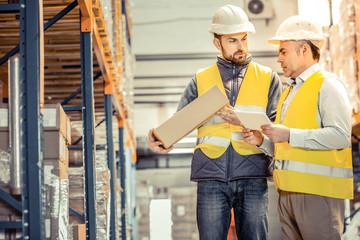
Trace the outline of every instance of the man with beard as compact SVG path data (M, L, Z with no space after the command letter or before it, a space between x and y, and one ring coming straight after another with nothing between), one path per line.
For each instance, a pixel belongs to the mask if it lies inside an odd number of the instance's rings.
M248 33L256 33L253 24L249 22L247 15L241 8L231 5L227 5L218 9L214 15L210 31L214 35L213 43L220 52L216 64L205 69L199 70L187 87L180 100L178 111L194 100L216 84L228 98L231 105L207 121L198 128L197 144L194 150L191 169L191 180L198 182L197 199L197 220L200 240L226 240L231 220L231 211L233 207L237 235L238 239L253 239L264 240L268 239L268 195L267 178L269 174L268 170L271 160L257 147L243 141L242 128L234 114L234 109L266 113L271 120L275 118L277 104L282 91L281 81L276 73L269 68L253 62L252 57L248 52ZM168 153L172 148L164 149L161 142L155 140L152 128L149 132L148 146L153 150L159 153Z

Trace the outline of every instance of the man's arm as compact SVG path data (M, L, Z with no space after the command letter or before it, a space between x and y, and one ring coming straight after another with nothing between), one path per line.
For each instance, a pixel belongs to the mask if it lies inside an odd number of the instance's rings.
M349 96L346 88L340 80L335 77L329 77L324 80L320 90L318 104L318 115L317 119L321 124L321 128L317 129L299 129L291 128L291 129L279 124L266 125L263 129L263 133L267 135L272 142L283 142L288 141L291 146L304 148L321 150L338 149L346 148L351 146L351 108Z
M194 76L186 88L181 97L178 106L177 111L179 111L194 100L198 97L197 85L196 80L196 76Z

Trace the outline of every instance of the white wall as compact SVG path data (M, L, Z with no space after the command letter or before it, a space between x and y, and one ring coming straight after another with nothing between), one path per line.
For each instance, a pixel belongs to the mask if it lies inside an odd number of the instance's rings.
M217 50L212 43L212 37L208 31L211 24L212 16L219 7L228 4L238 5L244 9L244 0L181 0L155 0L151 1L147 0L133 0L131 9L133 25L132 49L135 54L157 54L180 53L203 53L216 52ZM253 20L257 33L249 37L249 51L261 51L274 50L266 42L275 32L280 23L288 16L297 14L298 11L297 0L272 0L274 16L267 24L265 20ZM268 3L270 0L262 0Z

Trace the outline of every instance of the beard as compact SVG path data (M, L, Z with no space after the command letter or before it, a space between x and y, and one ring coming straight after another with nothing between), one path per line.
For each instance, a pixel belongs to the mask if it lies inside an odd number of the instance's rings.
M247 52L242 50L239 50L235 52L232 54L228 54L225 50L221 44L222 53L223 57L227 60L230 61L236 65L240 65L244 64L247 58ZM236 55L239 54L244 54L240 56L238 56Z

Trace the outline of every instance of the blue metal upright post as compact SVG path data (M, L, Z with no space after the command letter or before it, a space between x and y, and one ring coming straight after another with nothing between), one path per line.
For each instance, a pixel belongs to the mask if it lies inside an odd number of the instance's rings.
M126 22L126 28L125 28L127 39L129 46L131 46L131 40L129 36L129 25L127 19L127 13L128 15L126 7L126 1L122 1L122 5L121 10L122 8L122 14L126 15L125 16Z
M20 0L20 7L20 88L21 129L21 138L22 144L21 148L22 154L22 195L23 239L45 239L45 231L44 190L42 142L42 116L40 113L40 61L43 56L40 55L40 16L42 17L39 6L39 0Z
M121 192L121 225L122 239L126 240L126 214L125 203L126 199L125 192L125 155L124 148L123 131L123 127L119 127L119 154L120 162L119 160L120 179L120 183L122 191Z
M114 162L115 164L114 157L114 147L113 143L112 124L112 117L113 113L112 108L112 95L106 94L104 95L105 109L106 128L107 150L107 155L108 167L110 171L110 227L110 238L111 240L115 240L116 238L116 221L115 214L116 210L115 203L115 178L116 180Z
M83 134L83 162L84 169L85 211L86 239L95 240L97 236L96 213L96 200L95 187L96 183L94 149L94 112L93 99L94 95L93 86L93 65L92 42L92 37L91 32L80 32L81 62L81 82L82 104Z

